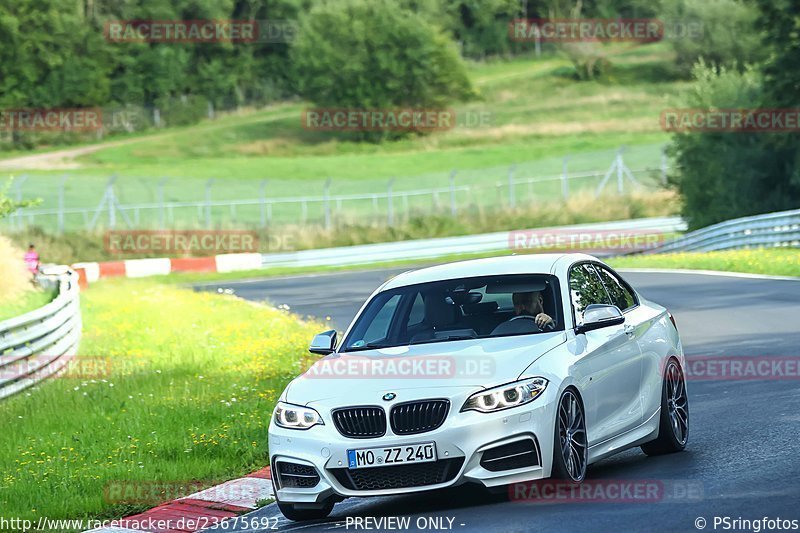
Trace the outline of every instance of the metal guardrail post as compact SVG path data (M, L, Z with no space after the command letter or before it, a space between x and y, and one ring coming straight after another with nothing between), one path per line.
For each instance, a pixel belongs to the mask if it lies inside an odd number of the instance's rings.
M64 233L65 226L64 207L64 203L65 185L69 175L64 175L61 180L59 188L58 199L58 234L60 235Z
M509 168L508 175L509 199L509 205L512 210L516 207L515 189L514 182L514 175L515 165L512 164Z
M393 193L393 187L395 179L394 177L389 180L387 187L387 224L390 228L394 225L394 216Z
M205 185L205 222L206 228L212 228L211 211L211 189L215 180L214 178L210 178Z
M324 226L326 230L330 230L332 223L331 219L330 196L330 189L332 181L332 177L328 177L325 183L323 196L324 198Z
M266 179L261 181L259 189L260 195L259 194L260 202L260 207L261 227L263 228L267 227L267 223L266 208L265 202L266 200L265 191L268 181Z
M455 178L457 171L453 170L449 177L450 201L450 206L451 216L455 217L457 214L456 196L455 187Z

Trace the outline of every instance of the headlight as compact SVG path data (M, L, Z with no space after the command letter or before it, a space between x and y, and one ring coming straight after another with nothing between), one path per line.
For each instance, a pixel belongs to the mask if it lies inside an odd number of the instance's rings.
M486 413L493 412L529 403L538 397L545 389L548 383L547 379L540 377L535 377L481 391L470 396L460 411L473 410Z
M277 425L284 428L295 429L307 429L315 425L325 425L318 412L311 408L286 403L282 402L278 402L274 412L274 420Z

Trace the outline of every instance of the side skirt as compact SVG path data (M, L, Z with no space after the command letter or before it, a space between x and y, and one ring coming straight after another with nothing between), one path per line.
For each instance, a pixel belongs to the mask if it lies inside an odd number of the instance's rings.
M619 435L593 445L589 449L589 458L588 463L591 464L605 458L620 452L640 445L646 442L653 440L658 437L660 414L660 407L649 419L638 426Z

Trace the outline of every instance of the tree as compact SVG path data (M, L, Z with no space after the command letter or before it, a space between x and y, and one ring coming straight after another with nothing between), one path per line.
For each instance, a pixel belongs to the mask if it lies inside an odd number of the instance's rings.
M764 43L771 52L763 67L764 79L764 89L763 106L767 108L786 109L797 109L800 105L800 35L797 30L800 26L800 6L795 0L759 0L760 16L757 23L764 35ZM787 199L797 207L800 203L800 140L797 133L789 134L776 134L764 135L764 150L769 153L774 173L788 182L786 186L790 195Z
M680 133L674 137L670 150L680 170L669 179L679 189L684 201L683 213L692 229L737 217L796 208L800 205L800 140L797 133L744 132ZM695 85L686 106L704 109L726 108L751 109L795 109L800 106L800 36L796 30L800 25L800 8L795 0L759 0L759 15L756 26L763 38L762 48L768 58L758 67L733 64L731 68L710 66L701 61L694 69Z
M4 186L0 187L0 219L8 217L19 209L37 205L41 203L41 199L31 200L25 200L17 201L13 200L7 196L7 192L13 180L9 179Z
M344 0L317 5L300 22L298 34L290 49L290 59L294 70L297 93L319 107L332 108L365 109L416 108L442 109L453 101L470 99L475 94L455 46L446 36L420 16L399 6L392 0ZM386 135L386 131L379 132L378 139Z
M691 230L733 218L767 212L796 208L800 199L800 188L791 183L790 176L782 169L773 152L767 149L768 134L760 132L689 132L676 134L669 149L676 162L678 170L669 179L681 194L683 201L682 214L687 220ZM718 109L749 109L758 108L763 99L763 79L761 73L753 67L745 68L743 72L723 67L713 67L701 62L694 69L695 85L686 103L688 108L709 110Z
M743 0L665 0L660 17L664 20L666 32L674 32L683 26L687 35L666 35L675 51L678 71L684 76L689 77L693 67L700 58L704 59L706 63L728 67L742 66L759 62L765 58L765 50L761 43L761 36L755 24L758 13L757 8L750 2Z

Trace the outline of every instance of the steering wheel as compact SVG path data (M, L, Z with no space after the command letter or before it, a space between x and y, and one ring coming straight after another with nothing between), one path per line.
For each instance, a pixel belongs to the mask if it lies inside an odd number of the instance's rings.
M536 327L538 331L543 331L543 330L535 321L535 317L530 315L517 315L508 320L510 321L508 322L512 322L519 319L527 319L532 321L534 326Z
M555 322L551 321L545 328L540 327L535 321L535 317L530 315L519 315L512 317L509 321L513 321L519 319L529 319L534 321L534 325L538 328L539 331L554 330L555 326Z

